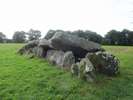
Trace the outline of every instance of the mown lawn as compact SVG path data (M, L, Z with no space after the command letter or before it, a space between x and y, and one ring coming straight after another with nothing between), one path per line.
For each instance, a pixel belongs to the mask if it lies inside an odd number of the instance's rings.
M117 56L120 60L121 64L121 73L119 76L115 77L105 77L99 76L98 81L94 83L88 83L71 76L70 72L63 70L60 69L47 63L44 59L37 59L39 58L30 59L26 56L21 56L16 54L17 50L21 47L22 47L22 44L0 44L0 100L133 100L133 47L115 46L104 46L104 47L107 51L111 52Z

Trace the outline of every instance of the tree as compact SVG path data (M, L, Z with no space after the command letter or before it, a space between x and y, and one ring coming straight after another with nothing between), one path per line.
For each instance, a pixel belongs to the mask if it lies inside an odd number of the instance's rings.
M130 45L130 36L129 38L131 31L130 30L124 29L121 31L122 38L121 40L121 44L126 45ZM132 39L133 39L133 38L132 37Z
M78 35L76 36L81 37L83 38L94 42L101 43L102 41L102 36L101 36L95 32L93 32L88 30L86 31L78 30L71 33L73 35Z
M24 43L26 40L26 32L22 31L16 31L13 36L13 41L17 43Z
M104 44L118 45L133 45L133 31L127 30L128 29L124 29L121 31L112 30L110 31L106 34L104 40L105 38Z
M38 30L36 30L30 29L28 33L27 33L29 41L36 40L40 39L41 35L41 32Z
M13 40L12 39L8 39L8 38L4 41L7 43L13 43Z
M112 30L108 32L105 36L105 40L107 44L115 45L116 44L120 44L121 40L121 33L120 32L115 30Z
M86 35L87 33L88 39L88 40L93 41L99 43L101 43L103 38L103 37L95 32L89 31L85 31Z
M128 35L126 35L128 39L129 44L132 45L133 45L133 31L130 31Z
M0 34L0 43L4 43L4 42L6 38L6 37L1 31Z

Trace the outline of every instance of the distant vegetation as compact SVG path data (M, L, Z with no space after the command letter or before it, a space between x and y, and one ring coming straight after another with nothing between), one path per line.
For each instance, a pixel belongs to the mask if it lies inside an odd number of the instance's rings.
M41 32L38 30L31 29L27 32L23 31L18 31L14 32L13 37L12 35L12 39L8 39L4 33L0 32L0 43L25 43L29 41L34 40L40 39L41 35Z
M103 43L105 44L116 45L133 45L133 31L132 31L125 29L123 31L119 31L113 30L110 31L105 35Z
M62 31L67 33L69 34L76 35L76 36L84 38L88 40L96 42L101 44L108 45L133 45L133 31L131 31L127 29L123 29L122 31L112 30L106 33L104 37L103 37L99 34L98 34L95 32L94 32L87 30L85 31L81 30L71 31L55 30L49 30L46 35L45 37L46 39L49 38L56 32ZM22 31L18 31L14 32L12 39L7 39L5 34L1 32L0 33L0 43L12 43L10 42L17 43L24 43L32 40L36 40L41 38L41 32L38 30L31 29L27 32Z
M0 33L0 43L3 43L5 41L6 37L1 31Z

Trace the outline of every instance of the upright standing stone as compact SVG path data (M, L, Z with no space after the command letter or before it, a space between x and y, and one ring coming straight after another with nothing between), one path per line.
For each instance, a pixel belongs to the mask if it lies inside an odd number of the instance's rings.
M89 82L93 82L95 79L95 70L93 65L88 58L82 58L84 59L80 59L82 60L78 63L72 65L71 68L72 75L77 75L78 77L79 78L85 80Z
M104 73L104 74L112 76L113 75L117 75L119 72L119 62L118 58L117 58L113 55L107 52L97 52L92 54L88 53L86 56L89 60L90 58L90 60L93 64L97 72Z
M75 58L72 52L70 51L67 52L66 51L63 57L63 59L62 66L65 67L70 68L72 64L76 63L75 62Z

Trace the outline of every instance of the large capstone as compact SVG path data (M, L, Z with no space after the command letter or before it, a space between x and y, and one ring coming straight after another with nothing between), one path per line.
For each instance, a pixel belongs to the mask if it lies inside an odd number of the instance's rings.
M90 41L88 41L82 38L77 37L77 36L66 34L63 32L56 32L54 36L48 41L50 41L53 48L59 50L67 51L71 51L75 54L74 55L83 58L81 57L85 57L86 53L91 52L95 52L100 50L101 48L102 47L98 44Z

